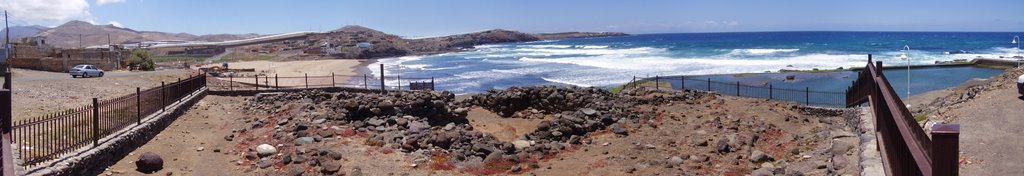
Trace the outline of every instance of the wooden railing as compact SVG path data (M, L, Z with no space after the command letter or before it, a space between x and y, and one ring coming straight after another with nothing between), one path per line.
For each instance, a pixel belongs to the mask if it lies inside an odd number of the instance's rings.
M937 124L932 127L930 139L922 128L893 89L882 70L882 61L872 63L872 57L868 55L868 64L859 74L857 79L847 92L847 106L852 107L868 102L873 111L875 123L876 134L879 148L887 175L958 175L959 164L958 160L959 124Z

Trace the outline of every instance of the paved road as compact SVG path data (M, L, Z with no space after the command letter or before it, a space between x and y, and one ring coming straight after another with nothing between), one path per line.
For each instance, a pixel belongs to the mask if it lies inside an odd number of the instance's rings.
M962 168L961 175L1019 175L1024 172L1024 118L1024 101L1018 97L1017 91L1010 87L982 93L979 97L965 103L963 107L951 110L950 114L958 118L952 122L961 124L960 147L961 151L971 163Z

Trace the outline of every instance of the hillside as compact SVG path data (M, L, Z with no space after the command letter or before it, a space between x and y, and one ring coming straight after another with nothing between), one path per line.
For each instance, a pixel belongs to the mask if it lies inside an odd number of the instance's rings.
M220 41L244 39L259 36L256 34L220 34L198 36L186 33L172 33L149 31L136 31L132 29L118 27L111 25L94 25L90 23L81 21L71 21L62 25L39 32L35 35L46 37L47 43L53 46L63 48L73 48L107 44L132 43L143 41L178 40L207 41Z
M10 27L10 32L9 34L12 40L12 42L21 37L33 36L49 28L42 26L34 25L32 26L14 26ZM1 30L0 31L0 41L4 41L5 40L5 36L3 35L7 34L7 29L3 29Z
M361 59L391 57L410 55L416 55L433 54L463 50L477 45L503 43L525 42L574 38L618 36L627 35L623 33L599 32L575 32L540 34L533 34L501 29L496 29L470 33L438 37L414 39L407 39L394 35L364 27L355 25L345 27L312 37L310 43L328 43L334 50L328 54L340 58L357 58ZM356 45L360 43L368 43L374 46L369 48L360 48Z

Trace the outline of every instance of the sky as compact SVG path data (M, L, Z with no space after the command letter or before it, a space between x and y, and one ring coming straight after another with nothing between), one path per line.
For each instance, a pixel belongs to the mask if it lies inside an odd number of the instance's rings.
M1024 1L1018 0L843 0L653 0L631 1L593 0L362 0L358 1L326 0L298 0L294 1L274 0L0 0L0 9L9 10L12 25L31 25L56 26L71 20L80 20L98 24L112 24L137 30L196 34L245 33L271 34L301 31L328 31L348 25L359 25L406 37L438 36L499 28L529 32L610 31L635 34L652 33L783 31L989 31L1007 32L1024 31L1024 18L1019 17Z

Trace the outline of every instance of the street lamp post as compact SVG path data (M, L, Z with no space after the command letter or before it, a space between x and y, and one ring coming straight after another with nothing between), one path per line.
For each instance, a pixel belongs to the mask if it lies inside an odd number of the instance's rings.
M911 74L910 76L911 66L910 59L907 55L907 51L908 53L910 51L910 47L907 45L906 44L903 48L903 52L900 57L901 60L906 60L907 62L907 99L909 100L911 94L910 93L910 86ZM911 105L907 104L908 107Z
M1016 52L1015 52L1017 57L1015 57L1017 63L1017 67L1020 67L1020 58L1016 58L1020 56L1020 45L1019 36L1014 36L1012 42L1011 40L1011 44L1016 44Z

